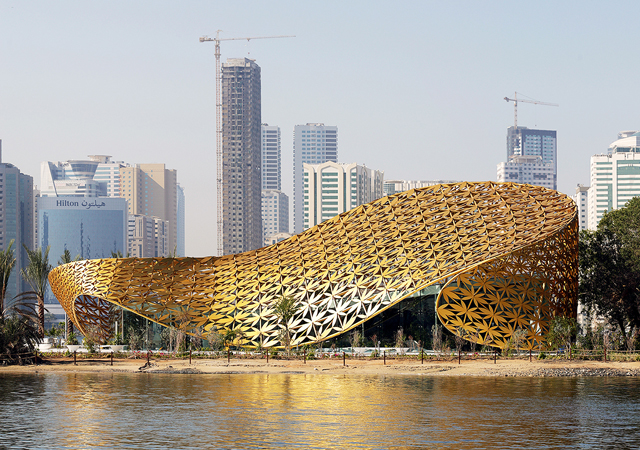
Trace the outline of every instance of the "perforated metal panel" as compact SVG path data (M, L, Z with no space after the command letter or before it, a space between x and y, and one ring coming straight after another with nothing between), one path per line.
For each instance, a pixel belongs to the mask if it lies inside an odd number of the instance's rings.
M503 347L517 328L526 331L525 348L543 347L549 322L556 314L575 317L577 300L577 216L574 202L563 194L537 186L484 182L437 185L403 192L365 204L277 244L254 251L221 257L191 258L104 259L73 262L52 270L49 278L53 292L82 333L92 326L106 336L112 332L108 318L110 305L118 305L158 323L179 328L191 334L205 335L212 330L241 329L246 345L278 346L282 326L274 312L275 302L284 295L296 298L297 312L288 323L293 345L318 342L345 332L423 288L437 283L444 286L435 304L439 319L455 334L464 329L479 343Z

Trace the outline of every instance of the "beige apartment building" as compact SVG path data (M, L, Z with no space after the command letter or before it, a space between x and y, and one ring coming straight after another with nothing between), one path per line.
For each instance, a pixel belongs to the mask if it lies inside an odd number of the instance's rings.
M128 215L128 256L136 258L159 257L165 256L174 251L168 248L168 230L169 226L168 222L157 217L151 217L143 215Z
M137 215L154 216L168 222L168 234L167 245L169 254L177 247L177 170L166 169L165 164L138 164L131 167L120 167L120 196L126 199L128 203L128 215Z

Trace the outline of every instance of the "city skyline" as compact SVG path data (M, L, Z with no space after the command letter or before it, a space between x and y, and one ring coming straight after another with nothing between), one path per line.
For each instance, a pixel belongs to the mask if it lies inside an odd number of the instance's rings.
M168 5L142 1L130 4L57 2L29 4L0 0L0 54L6 69L0 76L0 137L4 142L4 160L37 179L40 162L60 156L85 160L87 154L120 154L126 159L164 163L182 173L187 196L187 255L216 255L215 215L215 165L215 63L212 46L200 45L197 38L222 28L221 38L294 34L293 39L222 42L222 58L249 57L262 67L262 121L281 126L283 191L293 198L293 127L298 124L320 122L340 128L340 161L359 161L383 171L389 179L495 180L495 164L504 158L504 132L513 122L513 106L502 99L515 90L538 100L561 104L558 109L522 104L518 112L519 126L558 131L558 190L573 195L577 183L589 184L589 156L604 152L620 130L639 128L633 108L639 94L629 89L634 80L633 42L609 30L618 27L620 19L640 11L637 3L587 4L572 2L538 5L534 10L524 3L466 4L464 8L438 2L408 2L399 7L380 2L298 4L294 2ZM471 145L454 145L463 126ZM623 62L626 70L610 70Z

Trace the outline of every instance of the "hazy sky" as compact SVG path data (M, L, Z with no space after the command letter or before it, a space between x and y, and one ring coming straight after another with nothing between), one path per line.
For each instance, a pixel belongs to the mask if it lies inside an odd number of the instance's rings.
M506 129L513 124L513 105L502 100L516 91L537 100L561 104L557 107L519 104L519 126L558 130L559 190L572 195L577 183L589 184L589 156L605 151L621 130L640 129L638 117L640 68L635 20L640 14L640 2L538 1L533 2L393 1L186 1L0 1L0 138L3 142L3 161L13 163L40 185L40 161L82 159L91 154L106 154L131 163L161 162L176 170L187 197L187 255L194 256L215 255L215 86L214 43L199 43L197 38L223 30L222 37L293 35L297 38L222 42L222 57L250 57L262 67L262 122L282 127L283 188L291 197L293 126L316 121L339 127L339 162L357 162L384 171L386 179L496 180L496 165L506 158Z

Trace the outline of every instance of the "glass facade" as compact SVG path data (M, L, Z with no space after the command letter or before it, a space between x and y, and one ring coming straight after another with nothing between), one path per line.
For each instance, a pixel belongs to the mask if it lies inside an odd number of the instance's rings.
M127 251L127 205L126 200L119 198L108 198L104 197L83 199L70 197L39 197L38 202L38 246L43 249L50 245L49 260L54 267L66 248L70 251L72 258L79 256L84 259L112 258L112 252L121 252L124 256ZM50 291L45 299L45 303L58 303Z
M33 249L33 180L31 176L22 174L18 168L9 163L0 163L0 250L6 250L10 243L14 241L12 249L16 260L16 264L7 283L6 299L8 300L23 292L31 290L29 286L20 275L20 271L26 268L28 262L27 253L24 247L26 245L29 249Z
M520 172L517 180L515 180L517 171L512 167L508 175L503 174L504 179L498 178L498 181L510 181L538 185L556 190L557 188L557 138L556 131L550 130L541 130L529 129L525 127L509 127L507 135L507 159L505 164L509 165L513 157L524 156L535 156L539 157L538 172L540 172L538 177L530 177L527 180L527 174L522 172L523 167L520 167Z
M110 258L112 252L121 251L124 255L127 249L126 240L126 229L127 207L125 199L109 198L97 198L91 201L71 201L60 197L48 198L40 197L38 201L38 216L40 247L44 248L51 246L50 254L52 258L62 254L67 248L73 256L78 255L83 259ZM96 204L101 206L87 206Z

